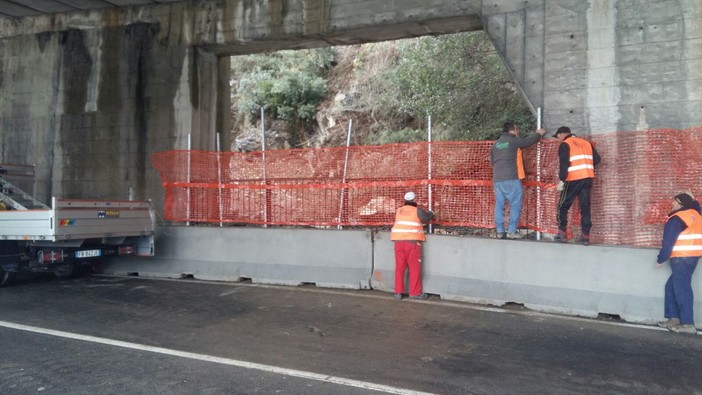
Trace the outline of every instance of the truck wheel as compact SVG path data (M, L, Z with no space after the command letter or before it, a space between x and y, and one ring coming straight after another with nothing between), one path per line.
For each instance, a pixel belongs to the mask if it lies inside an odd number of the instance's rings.
M76 269L76 263L65 263L60 265L59 265L54 268L54 273L57 278L62 280L71 277L75 273Z
M9 271L6 271L1 268L0 269L0 287L7 285L12 279L14 273Z

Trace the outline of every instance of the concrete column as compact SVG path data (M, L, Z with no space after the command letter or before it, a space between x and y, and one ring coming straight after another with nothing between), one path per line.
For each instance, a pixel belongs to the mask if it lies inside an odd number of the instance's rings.
M617 132L621 114L617 105L621 98L618 71L616 65L616 8L611 0L592 0L587 11L587 74L586 121L589 126L588 130L581 130L592 134Z
M215 147L218 94L220 90L218 86L219 80L219 65L217 56L200 48L196 48L194 52L194 63L195 68L192 73L191 86L191 93L193 96L193 123L192 128L193 144L192 148L200 150L214 150Z
M220 133L220 142L222 151L230 151L232 140L231 137L232 122L231 105L231 89L229 83L231 72L230 57L220 57L218 60L217 106L216 117L216 131Z

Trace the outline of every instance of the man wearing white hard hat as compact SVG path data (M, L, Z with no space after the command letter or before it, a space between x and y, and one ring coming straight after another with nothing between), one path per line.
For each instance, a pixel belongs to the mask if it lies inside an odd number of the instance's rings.
M396 265L395 270L395 299L401 300L404 293L404 278L405 270L409 267L409 275L410 299L427 299L427 294L422 292L421 265L421 242L426 240L423 224L428 223L435 217L433 213L418 207L415 201L416 196L414 192L407 192L404 196L404 204L396 210L395 222L391 232L391 239L394 243Z

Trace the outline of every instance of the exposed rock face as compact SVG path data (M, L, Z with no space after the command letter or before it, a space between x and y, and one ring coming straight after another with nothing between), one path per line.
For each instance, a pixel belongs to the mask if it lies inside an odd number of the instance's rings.
M375 124L371 114L365 113L360 102L359 85L368 83L369 76L378 70L383 68L398 55L390 43L385 43L386 48L378 51L366 50L363 70L359 71L358 57L363 45L339 47L337 59L334 66L327 75L326 98L319 104L314 121L305 125L296 124L282 120L265 120L266 149L329 147L346 145L349 129L349 120L352 120L351 131L351 145L362 145ZM247 152L261 150L261 117L245 116L232 131L232 151Z

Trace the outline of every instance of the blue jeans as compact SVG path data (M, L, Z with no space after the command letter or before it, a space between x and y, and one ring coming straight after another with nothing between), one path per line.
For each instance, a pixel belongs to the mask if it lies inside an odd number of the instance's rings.
M670 265L673 272L665 284L664 315L667 318L679 318L681 324L694 325L693 306L693 292L691 284L691 279L698 262L699 257L685 257L683 258L670 258Z
M510 215L508 227L508 232L513 233L517 231L520 218L522 202L522 185L521 180L506 180L504 181L498 181L493 183L494 187L495 203L495 221L497 233L504 233L505 213L505 201L509 201Z

